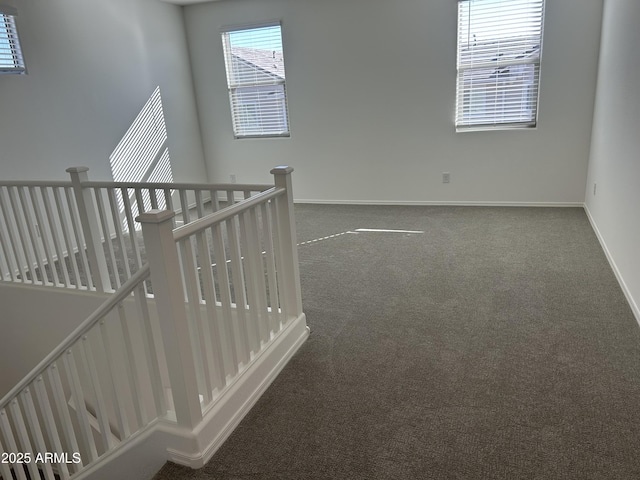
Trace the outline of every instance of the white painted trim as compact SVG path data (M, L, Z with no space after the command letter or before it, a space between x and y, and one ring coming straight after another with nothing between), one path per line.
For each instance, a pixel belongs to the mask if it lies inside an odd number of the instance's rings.
M152 436L156 435L160 419L155 419L121 443L114 449L104 454L97 462L83 470L77 476L73 476L74 480L79 480L87 478L96 478L94 475L101 473L103 469L113 461L117 460L121 455L129 451L135 450L138 446L143 444L148 441Z
M195 469L203 467L210 459L254 405L308 337L310 331L306 325L306 316L302 314L287 325L273 342L255 358L233 384L215 401L215 405L207 412L199 426L193 431L180 428L168 418L157 419L98 460L95 464L80 473L77 478L105 479L118 478L125 480L146 480L152 478L165 461L169 460Z
M613 257L605 242L604 238L598 228L594 218L591 214L586 203L583 206L590 223L598 239L607 259L626 298L639 326L640 324L640 309L627 285Z
M293 201L297 204L356 205L411 206L483 206L508 207L583 207L584 202L527 202L473 201L392 201L370 200L328 200L306 199L296 199Z
M202 446L200 451L194 453L181 451L174 448L167 448L169 461L195 468L201 468L207 463L254 405L307 338L310 332L306 324L306 318L304 313L291 322L280 334L278 338L257 357L242 374L238 381L229 388L220 399L216 400L215 406L206 413L200 426L194 433L197 443Z

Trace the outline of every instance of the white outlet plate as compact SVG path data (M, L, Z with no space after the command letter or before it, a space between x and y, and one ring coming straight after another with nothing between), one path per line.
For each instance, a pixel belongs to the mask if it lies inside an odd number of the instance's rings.
M445 183L450 183L450 172L443 172L442 177L442 182Z

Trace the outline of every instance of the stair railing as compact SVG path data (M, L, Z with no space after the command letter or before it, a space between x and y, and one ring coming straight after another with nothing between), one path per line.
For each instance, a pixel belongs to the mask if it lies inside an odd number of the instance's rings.
M226 389L270 344L291 320L298 318L302 312L291 181L292 167L277 167L270 172L275 175L275 186L258 194L173 230L172 226L173 212L153 210L137 217L142 225L162 332L166 352L169 378L172 386L174 405L178 424L192 429Z
M246 370L252 367L296 319L303 319L296 240L290 167L274 168L275 186L174 229L175 212L153 209L136 217L141 224L149 263L139 269L85 321L0 401L0 452L29 454L31 462L21 462L14 454L10 464L0 464L2 478L39 478L40 470L46 480L74 478L108 457L127 441L143 433L160 419L173 423L180 431L196 431L203 419ZM44 452L55 452L62 457L54 461L37 457Z
M0 280L13 282L107 292L114 292L144 263L145 253L136 216L151 209L169 209L177 212L174 228L271 187L263 184L216 184L129 182L96 182L88 180L88 167L72 167L67 169L71 181L14 181L0 182Z
M114 449L120 444L144 429L167 411L163 381L161 346L154 341L157 335L153 308L143 288L150 275L149 265L145 265L134 274L89 317L81 324L0 401L0 431L4 443L0 445L1 452L9 452L10 464L0 463L0 475L6 479L12 478L11 469L19 480L26 480L25 467L31 479L40 477L39 469L47 480L54 480L55 474L66 480ZM56 453L55 459L42 457L47 452Z

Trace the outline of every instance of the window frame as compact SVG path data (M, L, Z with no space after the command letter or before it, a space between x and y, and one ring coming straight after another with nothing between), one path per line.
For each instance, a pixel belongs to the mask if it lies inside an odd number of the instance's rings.
M264 22L253 24L226 26L220 29L225 67L233 134L235 139L266 138L288 138L291 134L286 78L284 76L280 79L261 82L244 82L236 83L232 81L233 73L230 69L232 64L231 51L231 46L229 42L229 34L272 27L278 27L281 41L282 43L282 23L279 19L274 21ZM242 112L250 107L256 109L259 104L246 104L238 103L238 99L242 97L242 90L250 92L254 88L254 94L260 95L256 89L274 86L274 92L265 92L266 95L277 93L276 102L281 101L282 105L277 108L282 110L281 116L276 117L281 124L285 126L284 130L271 130L265 124L259 123L257 129L265 129L261 132L255 131L251 132L251 126L242 122ZM284 46L282 52L282 68L285 69Z
M457 0L456 95L454 122L456 132L494 130L511 130L536 129L539 121L539 111L543 41L546 5L546 0L536 0L530 5L522 5L523 14L527 8L540 9L540 16L533 17L529 26L539 23L539 34L531 35L527 41L515 40L523 34L507 36L496 36L491 40L496 43L495 49L479 47L477 55L470 46L472 31L468 26L472 20L472 4L484 0ZM473 114L479 107L470 99L493 92L503 98L499 102L494 100L494 111L489 107L483 107L474 122ZM484 84L493 86L470 87L465 85L471 80L472 85L474 72L493 70L492 79ZM463 25L462 8L468 8L466 23L469 30L460 32ZM501 16L514 15L507 9L512 8L507 1L504 5L498 4L495 8L506 7ZM480 6L478 17L486 16L488 8ZM520 84L516 89L508 85L510 77ZM506 99L510 92L512 97L521 97L520 101ZM482 60L476 68L472 63L478 57ZM521 45L522 51L518 52L512 48L516 44ZM486 59L490 57L497 63L489 65ZM505 107L511 107L510 113L504 114ZM514 59L508 59L509 54L517 54ZM519 0L511 0L512 4L517 4ZM508 57L500 58L506 51ZM461 43L465 36L467 41L463 44ZM502 113L497 109L502 105ZM465 52L467 58L462 59ZM499 82L505 82L500 87Z
M17 9L9 6L0 5L0 24L7 33L0 33L0 42L3 41L8 45L10 54L13 58L13 66L2 64L3 60L0 60L0 75L23 75L27 73L19 37L18 30L16 23Z

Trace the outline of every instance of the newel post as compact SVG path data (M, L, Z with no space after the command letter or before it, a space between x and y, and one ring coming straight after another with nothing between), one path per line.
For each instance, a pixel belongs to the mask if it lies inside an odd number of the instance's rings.
M283 274L285 281L284 297L287 317L292 316L297 317L303 313L302 306L296 232L291 174L294 168L286 166L278 166L272 169L270 173L274 175L275 187L286 189L286 196L276 198L276 205L278 216L278 227L281 251L280 256L282 260Z
M174 212L167 210L162 211L154 209L140 215L136 219L142 226L144 240L149 264L154 296L158 311L160 328L164 347L175 410L178 425L188 428L192 430L198 425L202 417L196 377L196 372L185 305L181 273L176 244L173 235L173 222Z
M84 188L82 184L89 181L87 173L89 169L88 167L70 167L65 170L70 175L82 230L86 246L91 274L93 280L97 291L102 292L111 287L107 264L102 243L102 239L98 222L98 211L92 194L92 190ZM106 237L104 241L110 241ZM77 248L83 248L79 244Z

